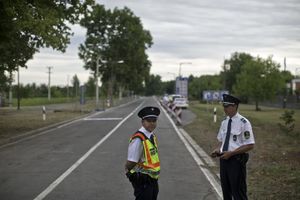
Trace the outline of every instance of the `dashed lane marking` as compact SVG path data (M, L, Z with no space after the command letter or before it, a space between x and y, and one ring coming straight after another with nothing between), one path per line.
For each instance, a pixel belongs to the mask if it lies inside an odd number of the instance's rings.
M93 153L96 149L110 137L119 127L141 107L144 103L143 101L139 106L135 109L126 117L120 122L106 135L96 144L92 147L79 159L68 169L60 176L53 182L43 191L35 198L33 199L36 200L42 200L58 186L64 179L68 176L82 163Z

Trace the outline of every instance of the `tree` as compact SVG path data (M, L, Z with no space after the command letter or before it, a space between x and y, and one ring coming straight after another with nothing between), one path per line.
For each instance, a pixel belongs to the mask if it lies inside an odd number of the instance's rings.
M83 1L79 0L45 0L41 1L24 0L20 1L0 1L0 74L4 74L5 71L10 72L17 70L18 67L26 67L26 62L33 57L34 53L38 52L39 48L46 47L51 47L56 50L64 52L70 40L72 33L69 26L79 21L81 16L87 10L89 6L94 4L94 0L87 0Z
M204 76L190 78L188 79L192 81L189 81L189 98L194 99L198 99L202 97L202 95L203 91L208 90L221 90L222 88L221 80L219 75L202 75Z
M225 89L229 91L230 92L232 92L233 88L233 87L236 83L237 79L237 75L241 72L244 65L244 64L250 60L254 59L253 58L250 54L244 53L240 53L236 52L232 54L230 59L226 59L223 64L221 74L220 74L222 81L224 85L223 89Z
M149 31L143 29L142 23L138 17L136 17L130 9L126 7L123 9L106 10L103 5L95 5L91 11L82 19L80 24L87 29L87 36L84 44L81 44L79 48L79 56L85 63L84 68L91 70L96 74L97 61L99 61L99 72L102 82L112 88L118 85L120 92L124 89L132 90L136 93L141 90L145 81L149 74L151 64L146 53L146 49L152 45L152 38ZM117 63L122 60L124 63Z
M283 80L285 83L286 84L290 84L293 78L294 78L290 71L281 71L280 74L281 72L281 76ZM291 87L289 91L286 87L284 88L283 89L281 93L283 96L287 96L288 94L292 94L292 92Z
M158 75L150 75L148 79L146 79L145 86L145 94L146 96L157 95L162 95L163 91L162 90L162 84L161 77Z
M280 65L272 61L272 57L268 57L267 59L263 59L259 57L247 61L244 65L241 72L237 77L237 82L234 86L234 91L237 95L244 96L248 98L253 99L255 102L256 107L256 111L260 110L258 103L264 100L269 100L273 98L277 92L279 92L285 85L284 81L281 76L279 71Z
M86 96L90 97L94 97L95 95L96 88L95 85L95 78L90 76L86 84L85 83L86 91Z
M79 90L80 84L80 82L76 74L73 76L72 82L73 88L73 95L74 97L78 97Z
M175 92L175 81L173 80L171 81L166 81L162 82L162 91L166 94L174 94Z
M7 90L9 85L7 84L9 84L9 80L10 80L8 76L6 76L5 72L0 70L0 94Z

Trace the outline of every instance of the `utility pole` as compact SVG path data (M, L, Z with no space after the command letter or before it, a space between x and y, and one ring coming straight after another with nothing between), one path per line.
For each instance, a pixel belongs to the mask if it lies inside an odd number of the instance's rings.
M69 100L69 75L67 75L67 97Z
M17 110L20 110L20 79L19 70L20 70L18 65L18 71L17 78L18 82L17 80L18 84L17 91Z
M181 77L181 66L185 64L187 64L191 65L193 63L189 62L180 62L179 65L179 77Z
M101 58L100 59L100 55L99 55L96 60L96 81L95 79L96 85L96 95L95 93L96 97L96 111L99 111L99 84L98 86L99 78L99 62Z
M49 66L47 67L48 69L48 99L50 102L51 98L51 87L50 82L51 84L51 79L50 75L51 73L51 69L54 68Z
M12 107L12 84L14 77L13 79L13 74L14 73L10 72L9 85L9 107Z

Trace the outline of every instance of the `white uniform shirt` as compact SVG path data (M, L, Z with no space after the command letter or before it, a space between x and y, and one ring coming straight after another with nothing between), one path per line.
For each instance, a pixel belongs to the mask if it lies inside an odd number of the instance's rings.
M238 113L236 115L231 118L232 119L231 126L231 132L229 142L228 151L232 151L236 149L241 146L249 144L254 144L255 142L251 124L247 119ZM221 153L225 141L228 123L229 119L228 115L222 122L218 134L217 138L222 144L220 151Z
M143 146L142 141L138 138L134 138L129 145L128 150L128 155L127 160L130 161L138 163L139 162L143 162L145 160L143 152ZM153 133L148 131L143 127L142 127L138 130L141 132L143 132L150 140L150 138Z

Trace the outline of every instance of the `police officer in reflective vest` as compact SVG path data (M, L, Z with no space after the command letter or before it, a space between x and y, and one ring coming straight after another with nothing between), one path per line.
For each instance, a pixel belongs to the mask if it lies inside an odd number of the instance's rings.
M247 119L238 113L238 107L240 100L233 96L224 93L223 98L223 102L224 111L227 116L222 122L218 134L217 138L219 141L219 145L211 154L212 157L220 156L220 173L221 183L223 194L224 200L232 200L232 198L235 200L247 200L246 169L246 164L248 160L249 156L247 152L254 148L254 137L251 124Z
M158 187L158 179L160 171L160 163L158 153L158 149L156 137L153 132L157 125L157 119L160 113L159 108L155 107L145 107L139 111L138 116L141 118L142 126L136 133L134 133L130 139L128 150L128 154L127 161L125 167L126 175L130 181L134 189L134 195L136 198L136 200L156 200L158 195L159 188Z

